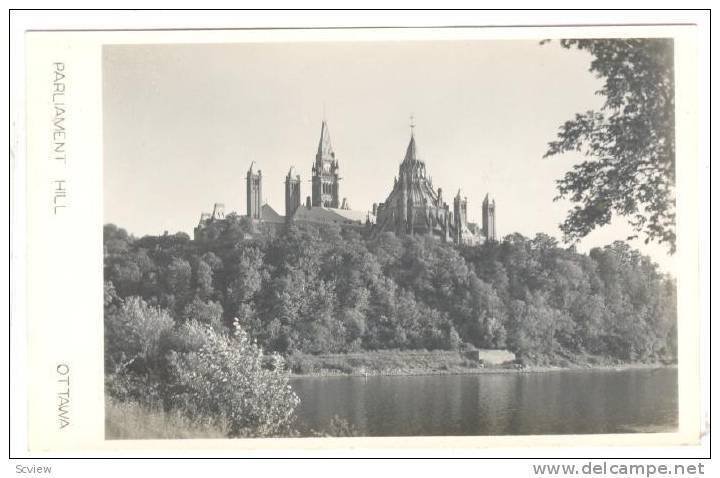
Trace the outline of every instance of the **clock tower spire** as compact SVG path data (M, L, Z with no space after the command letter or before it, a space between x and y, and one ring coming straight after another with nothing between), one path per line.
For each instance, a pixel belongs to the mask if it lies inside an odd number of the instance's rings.
M326 120L323 118L319 143L318 148L312 170L312 206L317 207L340 208L339 193L339 164L332 146Z

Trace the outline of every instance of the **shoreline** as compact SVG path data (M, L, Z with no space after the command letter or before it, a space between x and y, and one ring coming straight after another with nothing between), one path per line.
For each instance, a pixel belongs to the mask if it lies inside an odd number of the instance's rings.
M642 370L677 369L678 364L648 363L627 363L615 365L579 365L563 367L557 366L530 366L522 368L492 367L449 370L419 369L399 369L344 372L337 370L328 370L306 373L289 373L290 379L299 378L347 377L408 376L460 375L505 374L527 374L574 371L605 372L615 371L619 372L631 370Z

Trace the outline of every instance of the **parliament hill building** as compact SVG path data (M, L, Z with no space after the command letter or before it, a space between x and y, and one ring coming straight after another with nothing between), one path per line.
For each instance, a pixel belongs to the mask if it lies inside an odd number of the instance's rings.
M295 167L291 167L285 178L285 216L281 215L263 200L262 186L263 178L262 172L253 161L246 175L246 194L247 216L257 227L279 228L289 224L333 225L355 229L368 236L376 235L388 231L400 235L430 235L444 241L467 245L474 245L496 240L496 214L495 201L486 193L482 206L482 226L469 221L467 211L468 200L460 189L452 199L452 206L445 202L442 188L435 188L427 172L425 162L419 158L414 133L414 125L411 125L411 137L392 189L384 202L373 204L372 211L359 211L351 209L348 199L340 197L340 164L335 154L331 141L327 122L323 120L318 147L311 170L311 195L302 200L301 177ZM224 205L216 203L212 213L203 213L195 230L195 239L203 238L203 230L211 223L225 220Z

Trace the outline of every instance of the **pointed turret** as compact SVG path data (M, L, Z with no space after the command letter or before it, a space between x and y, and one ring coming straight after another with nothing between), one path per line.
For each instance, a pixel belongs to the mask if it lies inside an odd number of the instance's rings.
M321 133L317 151L316 156L316 161L329 160L334 160L335 154L332 146L328 127L326 122L323 118L321 129Z
M286 177L285 184L285 213L287 218L291 217L293 213L297 210L301 203L301 178L296 169L295 166L292 165Z
M321 133L315 160L312 169L312 203L313 207L327 207L336 208L340 207L339 194L339 162L336 160L334 151L331 143L329 131L326 120L323 119L321 127Z
M299 180L299 175L294 165L292 165L287 175L287 178L292 179L296 179L296 176Z
M420 178L424 181L426 177L425 164L423 161L418 158L418 152L414 135L414 129L411 129L411 138L406 150L405 156L399 167L399 175L401 181L414 181Z
M416 144L413 133L411 133L411 137L406 152L403 162L417 161L417 149Z
M453 210L455 222L454 224L456 233L455 240L457 244L462 243L464 234L467 227L467 200L462 190L463 189L458 189L457 195L455 197L453 203Z
M489 193L485 197L482 204L482 228L483 234L488 241L496 241L497 234L496 229L496 211L495 200L490 198Z
M256 220L260 220L262 214L261 210L262 206L262 170L257 170L254 160L251 164L246 176L247 206L247 216L252 219Z
M414 136L414 126L415 128L414 116L410 116L410 121L411 137L406 152L403 162L409 162L417 160L417 149Z

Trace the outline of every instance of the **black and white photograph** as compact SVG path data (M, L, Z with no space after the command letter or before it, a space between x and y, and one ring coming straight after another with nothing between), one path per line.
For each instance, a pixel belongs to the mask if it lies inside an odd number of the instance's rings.
M476 9L420 2L412 9L326 4L315 8L272 2L218 5L124 5L119 9L61 9L42 1L9 10L9 273L7 397L8 469L16 476L78 477L323 476L697 478L712 476L710 434L712 344L711 229L710 9L616 9L533 8Z
M560 38L282 41L106 44L102 48L102 189L104 432L105 440L245 438L444 437L674 433L679 427L676 178L676 78L674 38L659 36L594 36Z

